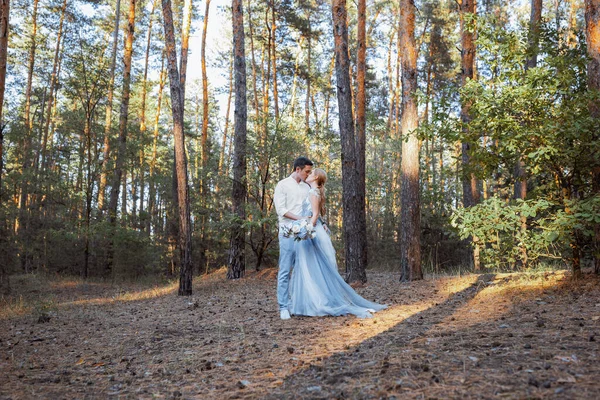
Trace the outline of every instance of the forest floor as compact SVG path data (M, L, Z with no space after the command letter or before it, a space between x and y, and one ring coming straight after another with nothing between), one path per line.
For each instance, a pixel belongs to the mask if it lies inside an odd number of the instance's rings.
M276 270L267 269L237 281L226 281L224 269L195 280L193 297L177 297L176 286L120 285L28 275L10 279L15 298L3 298L0 304L0 399L61 398L213 398L220 399L271 398L356 398L600 398L600 278L591 275L574 282L566 271L433 277L409 284L399 284L397 273L368 271L369 284L356 290L365 298L391 305L372 319L361 320L354 317L293 318L286 321L279 320L276 301Z

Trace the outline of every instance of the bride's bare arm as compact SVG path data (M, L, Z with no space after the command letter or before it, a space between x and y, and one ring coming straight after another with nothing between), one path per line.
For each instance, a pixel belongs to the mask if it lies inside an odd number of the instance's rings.
M310 221L313 226L315 226L319 216L320 204L321 199L319 195L311 193L309 196L310 204L311 202L312 213L312 217Z

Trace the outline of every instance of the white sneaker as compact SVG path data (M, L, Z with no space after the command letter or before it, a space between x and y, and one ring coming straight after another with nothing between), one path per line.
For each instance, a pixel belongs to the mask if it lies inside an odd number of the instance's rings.
M282 320L286 320L291 318L289 311L287 309L284 309L280 310L280 317Z

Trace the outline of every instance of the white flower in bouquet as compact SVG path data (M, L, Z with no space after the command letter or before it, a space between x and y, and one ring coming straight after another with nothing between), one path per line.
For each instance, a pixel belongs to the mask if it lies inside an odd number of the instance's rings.
M295 221L290 225L284 228L283 235L285 237L293 237L295 241L299 241L307 239L312 239L316 237L315 227L306 219L305 219Z

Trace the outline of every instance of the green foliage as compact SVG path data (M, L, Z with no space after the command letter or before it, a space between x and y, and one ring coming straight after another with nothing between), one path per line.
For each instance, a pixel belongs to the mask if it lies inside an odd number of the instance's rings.
M532 55L527 42L526 29L514 30L502 28L492 20L481 18L478 32L478 55L487 68L481 69L479 80L469 82L460 93L471 105L470 114L471 120L464 130L458 131L459 140L482 144L472 147L470 171L482 179L495 175L498 180L498 193L503 185L507 193L514 180L513 168L519 159L523 160L529 182L528 201L510 201L495 197L469 209L457 209L451 221L463 239L472 238L472 246L480 246L482 262L487 266L502 268L536 264L542 259L568 257L570 247L574 243L585 248L598 212L598 196L593 197L591 177L593 169L599 165L600 143L597 133L600 129L600 121L590 115L589 104L600 100L597 94L587 90L587 57L583 37L575 47L558 40L558 32L547 26L542 26L537 67L525 69L525 60Z
M569 251L570 246L576 239L575 234L588 239L594 235L594 226L600 222L600 196L596 196L583 200L568 200L563 204L549 201L545 199L507 202L495 196L475 206L456 210L452 218L452 225L457 228L461 239L472 238L471 245L480 247L481 261L485 266L503 269L513 269L518 265L535 266L544 261L563 258Z

